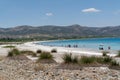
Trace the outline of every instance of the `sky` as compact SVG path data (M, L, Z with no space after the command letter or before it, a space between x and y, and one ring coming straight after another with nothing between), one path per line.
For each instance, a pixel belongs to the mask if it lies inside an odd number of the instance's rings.
M112 26L116 26L120 25L120 0L0 0L0 28L6 28L18 26L25 25L37 26L48 25L52 25L65 26L69 25L78 24L83 26L96 27Z

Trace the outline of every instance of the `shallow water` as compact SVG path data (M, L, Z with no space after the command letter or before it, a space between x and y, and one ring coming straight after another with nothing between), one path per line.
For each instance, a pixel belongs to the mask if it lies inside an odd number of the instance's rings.
M65 47L69 45L71 46L69 47L75 47L77 45L78 48L89 48L98 50L101 46L102 48L103 46L104 50L108 50L108 47L110 47L110 50L120 50L120 38L89 38L91 39L86 39L72 40L63 40L53 41L43 42L41 43L41 42L37 44L41 44L46 46L58 46Z

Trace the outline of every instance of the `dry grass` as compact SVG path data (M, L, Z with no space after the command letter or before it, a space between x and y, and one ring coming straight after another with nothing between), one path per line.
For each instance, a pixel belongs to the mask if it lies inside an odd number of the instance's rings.
M30 55L33 57L37 57L37 53L34 52L29 50L25 50L20 52L21 54Z
M45 70L45 66L39 63L37 63L34 68L35 71L44 71Z
M6 57L4 56L0 56L0 61L4 59Z
M54 59L53 55L49 52L42 52L39 57L37 61L37 62L44 63L56 63L56 61Z

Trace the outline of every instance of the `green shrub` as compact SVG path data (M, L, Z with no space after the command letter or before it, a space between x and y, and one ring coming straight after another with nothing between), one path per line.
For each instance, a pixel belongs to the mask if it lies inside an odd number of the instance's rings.
M96 61L96 57L94 56L89 57L85 56L82 56L80 59L80 63L83 64L90 64L95 62Z
M37 53L42 53L42 50L37 50L36 54Z
M72 63L78 63L78 56L74 56L74 58L72 58Z
M64 61L64 63L78 63L78 57L76 56L72 57L72 54L64 54L62 58Z
M52 49L51 52L52 53L57 53L57 50L56 49Z
M37 57L37 55L38 54L34 53L33 52L32 57Z
M96 57L96 62L102 64L104 64L104 58L102 57Z
M103 63L111 63L112 59L111 57L107 57L103 58Z
M120 57L120 51L118 51L117 57Z
M20 55L20 51L17 49L12 49L12 50L8 52L8 57L17 56L15 55Z
M63 59L65 63L71 63L72 61L72 55L70 54L64 54L62 58Z
M11 57L15 55L10 51L9 53L8 51L8 57Z
M119 63L114 60L112 61L111 62L111 66L120 66Z
M53 54L52 56L50 52L42 52L39 57L39 61L41 59L53 59Z
M15 48L15 46L9 45L7 46L2 47L4 48Z
M35 52L27 50L23 50L25 51L21 51L21 55L22 54L32 55L36 53Z
M106 56L107 56L107 53L110 53L108 51L104 51L102 52L103 54L101 55Z

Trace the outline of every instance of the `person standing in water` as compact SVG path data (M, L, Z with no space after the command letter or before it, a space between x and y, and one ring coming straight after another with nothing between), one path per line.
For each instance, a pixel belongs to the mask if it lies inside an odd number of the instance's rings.
M112 49L110 48L112 47L108 46L108 50Z

